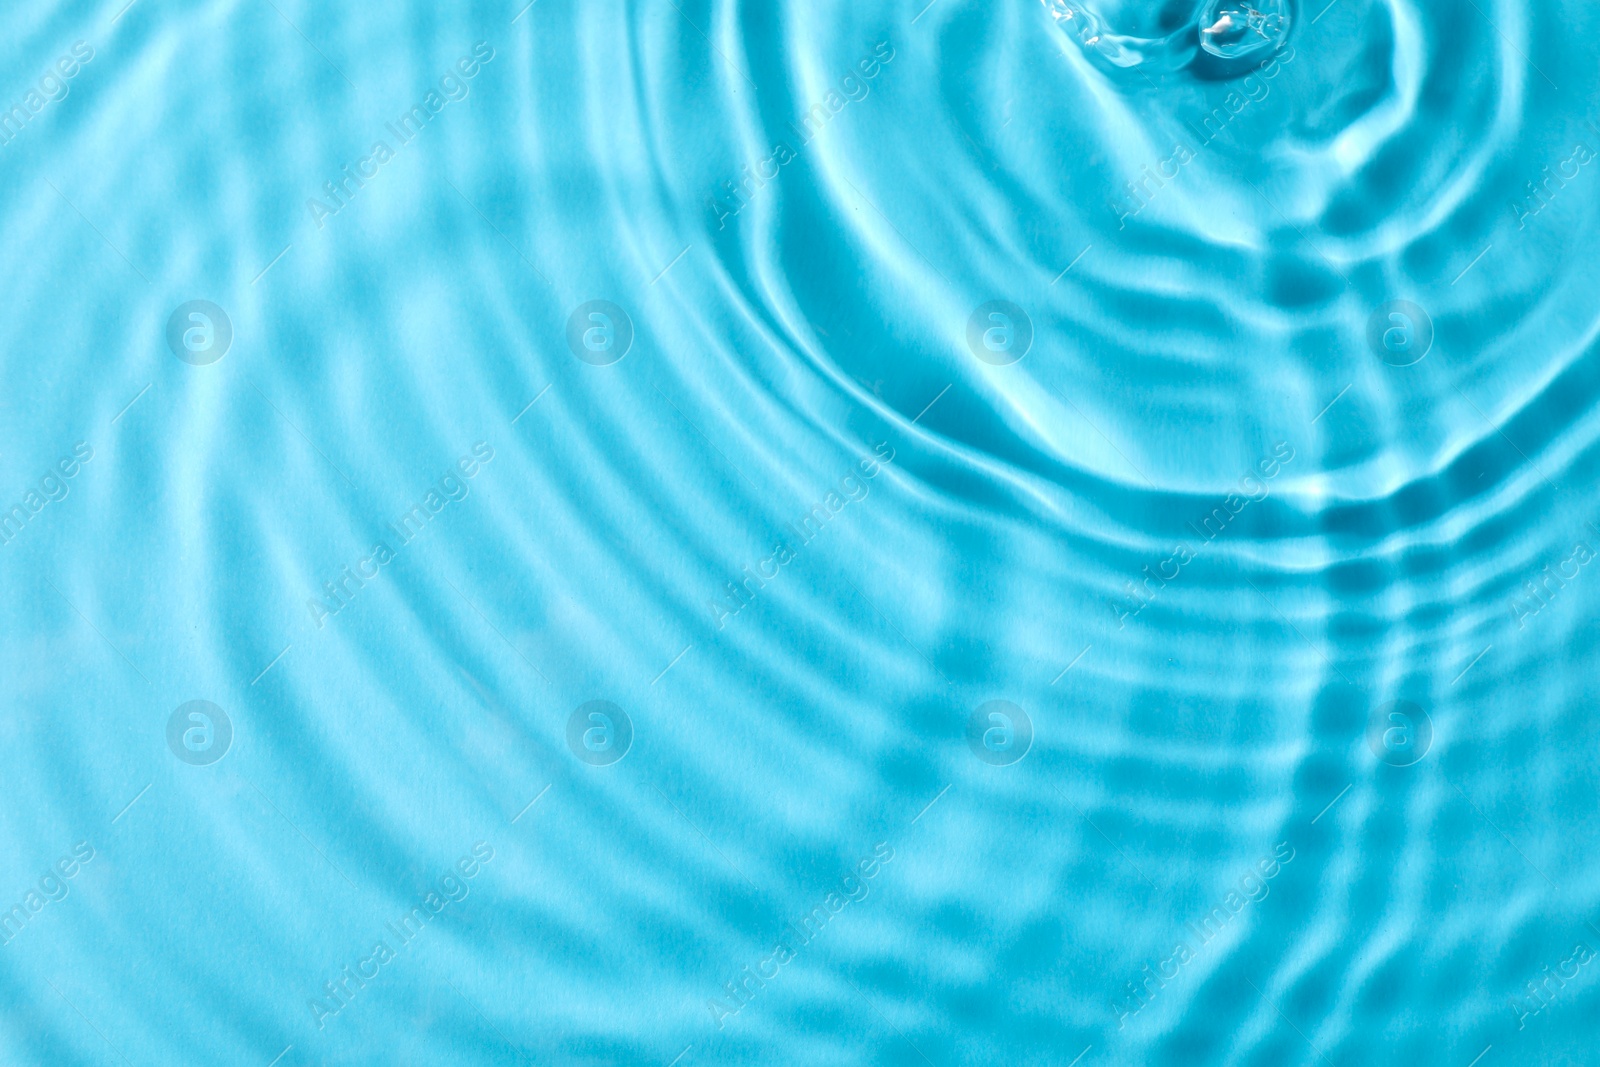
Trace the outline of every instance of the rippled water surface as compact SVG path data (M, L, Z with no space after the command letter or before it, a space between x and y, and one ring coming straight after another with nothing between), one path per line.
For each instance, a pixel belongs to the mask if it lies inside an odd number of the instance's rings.
M1593 1062L1600 981L1595 622L1600 592L1598 7L1573 0L1299 0L783 2L548 0L434 5L121 1L13 6L0 19L0 270L0 1062L8 1064L1211 1064L1454 1067Z

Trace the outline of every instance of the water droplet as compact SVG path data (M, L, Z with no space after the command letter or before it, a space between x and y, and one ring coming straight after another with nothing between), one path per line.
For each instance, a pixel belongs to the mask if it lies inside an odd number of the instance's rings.
M1283 42L1289 30L1290 20L1287 0L1259 0L1261 7L1239 0L1208 0L1202 11L1199 21L1201 47L1207 52L1222 59L1235 60L1249 59L1270 53Z

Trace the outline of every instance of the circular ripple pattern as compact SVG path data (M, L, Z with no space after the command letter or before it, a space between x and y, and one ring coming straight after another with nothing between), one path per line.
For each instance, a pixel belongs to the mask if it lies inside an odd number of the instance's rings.
M21 102L0 149L7 303L0 413L0 676L6 680L0 1058L12 1062L993 1064L1387 1063L1576 1062L1589 1054L1600 928L1594 820L1596 545L1596 80L1600 11L1582 3L962 3L515 2L341 10L281 3L9 13L3 103ZM173 716L199 693L227 716L226 758L197 769L206 723Z

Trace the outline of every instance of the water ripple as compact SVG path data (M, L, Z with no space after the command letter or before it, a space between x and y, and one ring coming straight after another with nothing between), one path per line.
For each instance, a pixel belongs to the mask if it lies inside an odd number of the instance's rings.
M823 4L513 2L343 11L280 2L174 11L139 3L9 13L0 133L7 304L0 412L0 677L6 678L0 1040L6 1062L961 1063L1576 1062L1586 1049L1600 917L1593 885L1593 669L1600 365L1589 236L1595 229L1594 9L1406 0Z

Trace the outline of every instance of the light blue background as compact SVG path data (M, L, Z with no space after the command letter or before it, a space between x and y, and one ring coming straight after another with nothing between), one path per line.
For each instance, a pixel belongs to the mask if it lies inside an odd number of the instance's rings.
M94 54L0 149L0 508L17 506L79 442L93 453L0 549L0 906L27 916L0 949L0 1063L303 1064L1432 1064L1589 1062L1600 965L1584 964L1536 1014L1513 1005L1583 943L1598 950L1594 616L1600 581L1573 551L1597 551L1596 169L1592 162L1600 22L1592 4L1344 0L1300 9L1272 75L1208 77L1162 58L1120 69L1035 2L382 4L116 2L16 7L0 35L0 105L19 103L79 40ZM1425 308L1433 346L1414 366L1389 366L1367 342L1368 317L1391 299ZM221 761L195 767L167 746L168 717L197 698L224 708L234 735ZM192 299L220 305L234 333L221 360L194 367L168 349L168 317ZM595 299L621 307L635 332L622 359L597 367L568 347L568 316ZM969 316L996 299L1023 309L1034 335L1021 360L995 366L967 346ZM632 722L631 749L607 767L580 760L567 721L587 701L612 701ZM968 718L992 699L1024 709L1032 747L1008 766L976 758ZM1427 714L1432 743L1414 766L1383 762L1368 727L1396 699ZM1280 845L1293 852L1205 946L1189 931ZM383 542L393 555L333 613L307 606ZM454 471L460 491L404 545L387 530ZM334 1013L325 989L383 940L395 954ZM1194 955L1127 1016L1128 990L1187 938ZM92 851L49 904L26 896L80 842ZM335 214L309 208L346 164L370 174ZM724 595L783 544L792 552L734 614ZM829 921L774 972L773 945L821 906ZM440 109L405 145L387 127L433 90ZM410 942L389 929L433 891L439 908ZM805 544L789 530L820 504L828 518ZM1282 446L1293 454L1269 479L1242 481ZM479 41L493 58L440 85ZM479 443L493 455L466 479L455 464Z

